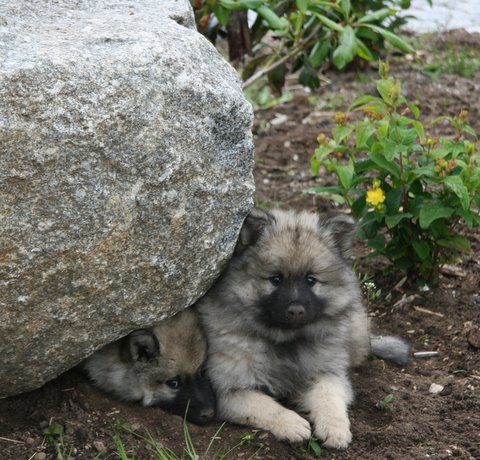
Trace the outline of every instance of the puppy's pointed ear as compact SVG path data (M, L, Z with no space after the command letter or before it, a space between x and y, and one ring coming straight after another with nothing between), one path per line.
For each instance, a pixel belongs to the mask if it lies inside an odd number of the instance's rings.
M235 254L240 254L249 246L254 245L259 239L267 225L275 220L274 216L267 211L259 208L253 208L245 220L243 224L235 250Z
M133 361L148 362L156 359L159 355L160 350L158 340L152 332L144 329L140 329L132 332L126 339L126 343L129 356Z
M322 218L320 218L319 225L321 233L324 234L326 230L327 235L333 244L344 258L348 257L352 248L354 239L356 224L355 220L351 216L344 214L332 214Z

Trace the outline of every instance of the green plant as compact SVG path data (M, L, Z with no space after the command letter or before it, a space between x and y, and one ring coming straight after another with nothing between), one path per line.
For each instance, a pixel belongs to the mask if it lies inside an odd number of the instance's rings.
M447 73L459 75L465 78L473 78L480 68L480 52L476 49L462 49L460 50L450 47L446 51L440 50L434 54L433 59L429 62L425 63L421 67L424 71L430 74L433 78L437 78L442 74Z
M372 302L377 301L381 298L382 293L382 289L381 288L377 288L375 284L372 280L368 279L369 280L366 280L362 283L361 284L366 295L368 303Z
M480 172L476 133L467 122L468 112L462 111L458 116L440 116L429 124L432 125L441 121L450 124L455 132L455 136L436 138L425 135L425 127L419 119L421 111L401 94L401 83L388 75L388 65L381 65L382 77L376 84L379 96L363 95L348 109L365 113L364 119L352 121L347 113L338 113L332 139L323 134L318 135L319 146L311 159L312 170L317 174L321 165L338 177L338 185L313 189L315 193L328 193L333 199L349 206L354 217L358 218L357 235L373 249L373 256L382 254L390 260L391 268L402 270L419 283L436 283L441 265L455 260L461 252L470 250L469 240L462 234L461 222L472 228L480 224Z
M234 446L229 448L221 447L216 452L210 453L214 443L220 439L219 435L223 428L224 424L220 426L211 438L203 454L199 454L193 442L185 419L184 418L183 429L184 443L183 454L177 454L168 448L159 444L147 430L145 434L141 434L136 431L132 430L129 424L120 420L116 420L113 430L112 436L118 455L121 460L138 460L135 454L129 456L128 451L122 438L122 433L126 433L136 438L141 440L150 446L152 452L158 460L225 460L235 451L240 447L250 443L254 440L254 435L246 432ZM247 460L253 459L259 451L264 447L260 443L258 448Z
M243 52L235 52L235 56L247 54L253 55L243 69L244 88L266 75L273 90L280 93L284 84L287 71L298 72L300 84L311 87L317 87L320 83L317 73L322 64L329 62L340 70L357 58L368 61L379 58L379 52L385 48L385 42L402 51L409 52L413 51L412 47L395 33L398 28L406 19L397 16L398 8L408 8L411 3L407 0L336 0L332 1L312 0L269 0L192 0L199 30L213 39L220 28L226 29L227 37L244 37L242 42ZM246 14L239 16L238 12L251 10L257 17L253 24L249 26ZM232 28L236 28L236 33L229 34ZM235 21L240 21L240 25L234 26ZM230 51L234 44L230 42Z
M63 430L62 426L58 424L52 424L52 421L50 421L49 425L42 430L44 434L47 442L54 447L56 455L57 460L67 460L71 458L72 448L67 451L64 443Z
M260 109L266 109L274 107L283 104L292 100L294 95L288 91L284 91L280 96L274 96L270 88L267 84L261 84L263 82L258 82L259 84L253 85L245 90L244 94L246 98L252 105L255 111L258 111Z
M321 456L322 451L321 444L315 437L311 436L308 441L307 444L307 452L311 453L314 457L318 458L322 457Z
M381 410L387 410L390 406L392 403L394 399L393 394L387 394L384 399L377 402L376 407L380 409Z

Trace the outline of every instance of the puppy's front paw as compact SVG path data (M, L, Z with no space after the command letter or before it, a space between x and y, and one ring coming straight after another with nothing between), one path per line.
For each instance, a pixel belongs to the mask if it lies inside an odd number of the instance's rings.
M337 449L345 449L350 444L352 437L350 430L350 423L347 416L337 416L322 420L321 422L316 424L314 432L315 436L322 440L325 447Z
M280 440L285 440L293 443L297 442L301 442L310 438L311 434L311 430L310 423L295 412L286 409L275 419L275 426L272 426L270 430L275 437Z

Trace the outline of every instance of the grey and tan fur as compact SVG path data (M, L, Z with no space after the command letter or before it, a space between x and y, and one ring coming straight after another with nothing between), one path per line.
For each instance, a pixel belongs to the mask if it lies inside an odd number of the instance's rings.
M295 442L309 439L313 423L313 434L331 448L345 448L352 441L347 410L353 396L349 375L349 367L358 365L370 352L367 317L356 278L347 261L354 231L354 221L344 214L326 218L306 212L266 211L254 209L247 218L241 232L235 253L222 277L199 303L199 309L209 342L207 370L216 394L218 416L222 419L271 431L277 438ZM401 361L408 358L408 346L402 341L396 357ZM377 350L381 355L382 349L378 342ZM288 409L284 403L296 410Z
M203 424L213 419L215 414L215 401L213 392L210 384L202 372L207 352L207 342L196 313L192 309L188 309L147 329L136 330L127 336L102 348L84 361L83 368L96 386L122 400L139 402L146 407L156 405L183 416L188 406L187 418L195 423Z

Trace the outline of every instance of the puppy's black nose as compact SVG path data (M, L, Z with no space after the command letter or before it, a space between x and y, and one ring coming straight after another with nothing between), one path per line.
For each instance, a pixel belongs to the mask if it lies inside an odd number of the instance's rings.
M295 304L291 305L287 308L287 314L289 319L293 321L301 321L304 317L305 313L305 309L302 305Z
M204 408L199 414L200 423L207 423L214 419L215 413L215 412L214 408Z

